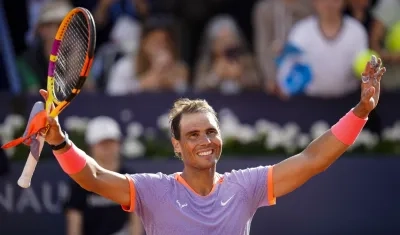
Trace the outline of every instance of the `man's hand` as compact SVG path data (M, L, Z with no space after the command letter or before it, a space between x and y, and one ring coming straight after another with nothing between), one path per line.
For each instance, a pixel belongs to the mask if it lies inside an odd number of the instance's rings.
M48 117L48 123L50 126L50 128L49 129L45 135L45 140L48 144L53 145L58 145L62 143L64 141L65 137L60 126L59 121L58 123L58 118L54 118ZM44 100L46 103L46 101L48 97L48 92L45 90L41 89L40 92L40 93Z
M341 142L331 131L328 131L310 143L302 152L279 163L273 167L273 188L275 197L279 197L291 192L305 183L314 176L320 173L329 167L335 161L347 150L349 146ZM380 90L380 81L386 69L383 66L381 69L382 61L373 56L370 62L367 63L365 70L362 74L361 95L360 101L354 109L353 111L355 115L361 118L366 118L371 111L375 108L379 100Z
M370 61L368 62L364 71L362 74L361 93L361 97L360 102L356 106L353 111L355 115L361 118L367 118L369 114L377 105L379 100L380 92L380 82L383 75L386 71L386 67L382 67L382 62L380 58L378 59L374 56L372 56Z

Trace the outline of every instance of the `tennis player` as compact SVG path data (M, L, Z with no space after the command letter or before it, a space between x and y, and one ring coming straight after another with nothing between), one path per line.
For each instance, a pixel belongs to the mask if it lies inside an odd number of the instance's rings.
M83 188L119 203L124 210L137 213L141 218L147 234L156 235L194 235L249 234L252 218L259 207L275 205L277 198L291 192L305 183L312 177L324 171L352 145L367 121L369 113L376 107L379 99L381 78L386 70L378 59L378 66L372 66L370 62L366 66L361 87L361 98L357 105L326 132L298 154L272 166L262 166L233 171L223 174L217 173L216 166L221 156L223 144L216 114L211 106L204 100L181 99L175 102L170 112L172 143L175 153L183 162L183 171L168 175L161 173L153 174L149 173L126 175L104 169L92 158L73 144L56 119L49 119L51 127L46 136L46 142L51 145L55 156L64 171ZM41 90L42 97L46 98L48 92Z

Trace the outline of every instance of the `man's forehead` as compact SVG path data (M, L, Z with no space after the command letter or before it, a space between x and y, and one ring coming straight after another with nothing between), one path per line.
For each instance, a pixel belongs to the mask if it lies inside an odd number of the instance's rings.
M211 113L207 112L198 112L200 113L183 114L181 120L180 124L182 132L183 131L188 131L196 129L205 129L213 127L216 128L218 127L217 122L215 118Z

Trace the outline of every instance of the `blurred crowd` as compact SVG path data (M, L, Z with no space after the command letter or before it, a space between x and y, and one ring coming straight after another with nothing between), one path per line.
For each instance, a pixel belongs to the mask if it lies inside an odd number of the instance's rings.
M384 91L400 90L400 52L385 49L385 36L400 20L400 0L251 0L245 1L231 0L20 0L16 5L11 1L3 1L3 8L8 25L7 30L13 51L6 56L15 58L13 79L0 82L1 90L16 90L17 83L21 92L37 93L38 88L44 88L46 83L48 56L57 27L67 12L77 6L85 7L93 13L97 28L97 40L95 60L85 90L92 92L103 92L112 96L149 91L215 91L232 94L244 91L263 91L286 100L290 94L278 83L284 72L276 59L285 53L288 44L294 45L307 55L307 63L312 69L312 80L303 91L307 96L327 98L336 98L359 91L359 84L354 69L354 62L359 54L369 49L379 54L388 70L383 81ZM10 77L13 66L5 62L0 67L6 77ZM3 43L3 55L7 52Z

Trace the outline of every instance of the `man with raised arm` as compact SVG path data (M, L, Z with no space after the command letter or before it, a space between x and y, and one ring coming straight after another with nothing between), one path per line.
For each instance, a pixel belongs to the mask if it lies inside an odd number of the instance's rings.
M258 208L275 204L277 198L289 193L301 186L314 176L324 171L352 145L363 128L370 113L378 103L380 92L380 81L386 69L381 66L381 60L373 57L367 65L362 77L360 101L329 130L309 144L303 151L272 166L262 166L233 171L221 174L216 171L216 166L221 156L223 144L218 121L215 111L205 100L180 99L175 102L170 112L171 140L175 153L183 162L183 171L168 175L162 173L152 174L148 173L125 175L104 169L92 158L73 144L56 119L48 119L51 126L46 136L46 142L51 145L55 156L64 171L83 188L119 203L124 210L136 213L140 216L147 234L157 235L238 234L249 234L251 221ZM42 96L47 99L47 92L41 89Z

